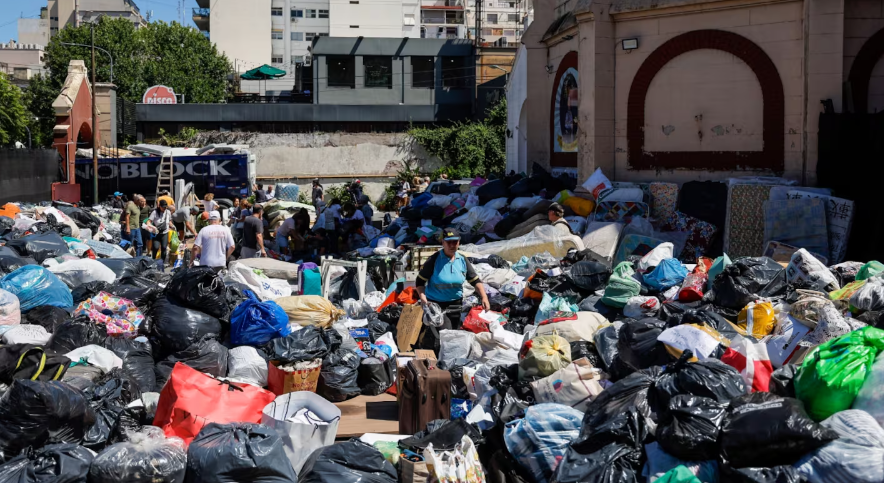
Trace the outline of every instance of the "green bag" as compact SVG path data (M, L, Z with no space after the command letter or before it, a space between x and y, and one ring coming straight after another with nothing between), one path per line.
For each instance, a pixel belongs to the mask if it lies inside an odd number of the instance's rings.
M718 275L724 271L727 266L732 264L731 260L726 253L716 258L713 262L709 270L707 280L707 290L711 290L713 282Z
M170 233L169 248L171 254L177 254L180 244L180 240L177 231L171 231Z
M850 408L863 385L877 356L884 348L884 330L872 327L865 327L834 339L830 340L815 348L806 356L794 381L796 397L804 403L808 413L814 420L821 421L836 413Z
M535 337L524 344L519 355L519 360L518 376L521 381L529 380L535 377L547 377L571 363L571 356L570 343L565 339L554 333L547 335L542 335Z
M629 298L639 295L641 288L641 284L631 276L635 273L630 262L622 262L615 267L606 287L601 302L609 306L614 307L621 308L625 306Z
M874 260L866 263L860 267L855 278L856 281L861 281L866 280L884 272L884 264Z
M682 465L679 465L672 469L654 481L657 483L702 483L689 469Z

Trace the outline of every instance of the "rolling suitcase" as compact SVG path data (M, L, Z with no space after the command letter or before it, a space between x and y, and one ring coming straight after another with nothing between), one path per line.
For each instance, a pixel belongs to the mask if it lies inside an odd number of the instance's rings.
M419 431L424 430L428 422L438 419L448 420L450 416L451 384L451 376L449 371L436 368L436 360L422 359L415 359L408 362L405 368L401 373L401 386L399 390L399 434L414 434Z

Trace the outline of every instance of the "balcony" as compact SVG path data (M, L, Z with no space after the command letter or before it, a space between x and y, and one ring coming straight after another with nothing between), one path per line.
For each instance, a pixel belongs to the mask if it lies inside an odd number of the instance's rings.
M421 9L426 10L464 10L464 0L421 0Z
M193 20L197 27L201 31L210 31L210 8L193 8L192 12L192 16Z
M210 8L211 6L211 0L196 0L197 5L202 8Z
M446 14L442 16L442 12L425 12L421 18L421 23L431 25L443 25L447 24L454 25L465 25L464 17L462 12L443 12Z

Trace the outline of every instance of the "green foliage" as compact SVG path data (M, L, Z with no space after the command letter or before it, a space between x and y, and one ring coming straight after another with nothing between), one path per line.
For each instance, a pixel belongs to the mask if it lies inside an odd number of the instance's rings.
M306 191L299 191L298 200L297 199L298 202L304 204L311 205L314 203L313 202L310 198L311 194Z
M24 92L24 101L29 114L28 121L32 133L34 146L51 148L53 140L53 129L56 122L55 113L51 104L58 95L58 90L53 88L49 77L38 74L30 79L27 89Z
M173 147L193 147L192 143L199 133L198 129L191 127L183 127L177 135L167 134L164 129L160 128L159 133L162 145Z
M349 189L351 183L346 183L342 185L330 186L325 189L324 197L330 204L331 200L338 199L342 205L348 202L356 203L355 202Z
M409 130L409 134L432 155L437 156L447 165L434 173L434 178L444 172L453 178L472 177L505 171L506 161L505 141L506 123L506 101L502 100L488 111L486 118L479 122L458 123L451 127L413 128Z
M0 73L0 146L6 146L14 144L15 141L21 141L27 145L27 113L20 88L12 84L4 73Z
M95 45L108 51L114 59L114 82L117 86L117 95L129 101L140 102L147 88L154 85L165 85L174 89L177 94L183 94L187 103L215 103L227 99L227 74L233 71L229 60L206 38L194 29L185 27L177 23L153 22L137 30L130 21L122 18L112 18L103 16L95 26ZM91 25L87 24L79 27L66 27L53 37L46 49L46 65L52 73L52 85L57 88L61 87L67 74L68 62L73 59L84 59L88 68L91 63L91 48L61 45L67 43L91 44ZM98 82L110 82L110 61L106 54L96 50L96 74Z
M383 211L391 211L395 210L396 206L396 192L392 186L388 186L385 190L384 194L381 200L378 205L378 208Z

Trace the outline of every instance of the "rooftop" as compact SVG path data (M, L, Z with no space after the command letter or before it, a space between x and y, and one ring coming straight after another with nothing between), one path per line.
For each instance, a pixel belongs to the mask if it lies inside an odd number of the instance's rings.
M473 52L473 46L472 41L465 39L443 39L405 38L323 37L317 38L312 48L313 55L394 56L470 56Z

